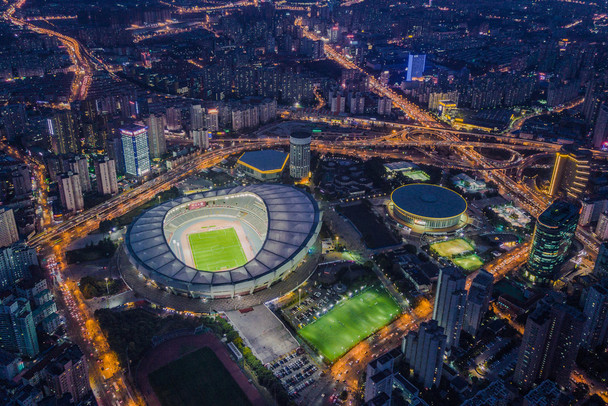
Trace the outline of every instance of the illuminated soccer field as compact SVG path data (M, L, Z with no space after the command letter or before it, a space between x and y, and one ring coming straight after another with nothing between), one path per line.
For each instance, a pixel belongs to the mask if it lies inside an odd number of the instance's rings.
M247 259L244 252L236 232L234 228L225 228L227 229L214 230L187 235L194 262L197 269L213 272L225 269L230 269L238 267L246 263Z
M484 262L475 254L470 254L472 255L468 255L456 258L452 258L451 261L458 266L468 271L474 271L478 269L483 266Z
M332 362L338 359L358 343L384 326L397 317L400 313L400 308L390 295L382 288L372 288L341 302L328 312L312 323L307 325L299 330L299 335L316 348L322 356Z
M473 246L465 240L460 238L450 240L431 244L430 246L431 250L432 250L442 257L451 258L456 255L460 255L469 252L473 252L474 250Z

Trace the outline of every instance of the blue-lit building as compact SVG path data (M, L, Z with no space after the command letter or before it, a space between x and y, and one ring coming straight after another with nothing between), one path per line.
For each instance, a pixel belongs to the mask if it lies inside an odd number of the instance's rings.
M555 281L559 267L563 264L572 241L578 222L580 210L580 204L558 199L539 216L536 224L527 265L523 269L523 276L534 284L550 284Z
M126 174L136 177L144 176L150 172L150 158L147 132L148 128L144 126L136 125L129 125L120 129L125 167Z
M426 55L424 54L409 54L408 59L408 63L406 75L406 81L411 81L414 79L422 77L425 69Z

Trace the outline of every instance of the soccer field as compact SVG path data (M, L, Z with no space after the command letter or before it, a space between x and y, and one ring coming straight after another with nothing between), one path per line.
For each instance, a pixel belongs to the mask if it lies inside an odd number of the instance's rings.
M214 352L209 347L205 347L168 364L153 372L149 376L150 383L162 406L212 406L216 405L237 406L251 405L245 394Z
M458 238L450 240L431 244L430 246L431 250L435 251L439 255L443 257L452 258L453 256L462 254L466 252L470 252L474 251L474 247L464 239Z
M390 295L384 289L374 288L365 291L351 298L342 301L327 313L312 323L300 329L298 333L302 337L320 352L320 354L331 362L337 360L359 342L386 325L400 314L400 308Z
M225 229L215 230L187 235L196 268L200 270L211 271L211 272L226 269L231 269L242 265L246 263L247 259L244 252L234 227Z
M483 266L483 262L476 254L467 255L462 257L450 259L453 263L468 271L474 271L478 269Z

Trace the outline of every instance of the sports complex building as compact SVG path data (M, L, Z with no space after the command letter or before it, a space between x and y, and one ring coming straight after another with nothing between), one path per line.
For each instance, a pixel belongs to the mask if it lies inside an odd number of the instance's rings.
M461 195L451 190L441 186L419 183L421 184L409 184L398 188L393 191L391 195L392 210L395 217L407 225L422 227L425 231L446 231L457 227L464 218L467 208L467 202Z
M301 264L315 243L321 227L321 213L315 200L307 193L295 187L277 184L257 184L194 194L163 203L145 212L130 225L125 236L125 252L130 262L142 276L173 293L196 298L229 298L250 294L269 287L274 283L285 278Z

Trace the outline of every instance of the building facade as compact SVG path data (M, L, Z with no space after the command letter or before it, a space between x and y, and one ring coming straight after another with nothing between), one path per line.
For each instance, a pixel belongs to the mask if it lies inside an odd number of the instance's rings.
M562 151L557 152L554 165L550 186L549 195L554 196L562 194L570 198L580 198L586 190L590 175L590 162L592 158L592 151L584 150L579 150L575 145L567 145L562 148Z
M437 321L438 325L443 328L446 336L446 344L447 348L456 347L458 346L460 335L462 328L467 295L465 288L466 278L458 268L454 267L445 267L440 269L439 277L435 299L435 303L433 311L433 319Z
M438 325L437 321L433 320L421 323L418 332L411 331L403 338L402 345L403 359L408 363L415 379L418 382L425 388L430 388L434 386L439 386L443 367L443 359L445 351L447 337L444 333L444 329Z
M66 173L60 174L58 178L58 183L61 201L63 208L69 212L77 212L84 209L84 201L80 183L80 178L77 173L67 172Z
M290 154L289 156L290 174L292 178L301 179L309 176L310 170L310 154L311 134L307 132L293 132L290 137Z
M135 177L139 177L144 176L149 173L151 169L150 164L150 159L147 132L147 127L136 125L131 125L120 129L122 140L123 153L125 166L125 170L126 174Z
M6 247L11 245L19 240L19 235L13 211L12 209L8 209L0 208L0 248Z
M115 163L115 161L106 156L97 158L94 162L95 172L97 184L97 190L100 195L113 195L118 193L118 187Z

